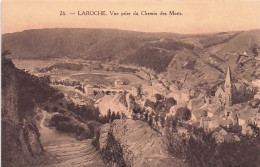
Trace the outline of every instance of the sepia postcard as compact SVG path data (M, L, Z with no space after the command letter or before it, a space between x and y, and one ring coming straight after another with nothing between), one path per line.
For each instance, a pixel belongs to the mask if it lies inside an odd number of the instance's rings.
M2 0L1 40L1 167L8 167L260 167L260 0L92 0Z

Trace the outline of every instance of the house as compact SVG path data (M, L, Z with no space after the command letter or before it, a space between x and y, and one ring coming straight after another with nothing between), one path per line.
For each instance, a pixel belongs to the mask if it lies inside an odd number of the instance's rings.
M256 81L252 81L252 83L256 88L257 86L257 90L258 90L256 94L254 95L254 99L259 99L260 101L260 80L254 80Z
M208 117L201 117L200 123L200 127L204 129L205 130L207 130L209 125L210 118Z
M258 91L257 94L254 95L254 99L259 99L260 101L260 91Z
M238 120L238 125L243 126L248 124L248 121L249 117L247 113L246 115L246 111L241 111L237 114Z
M224 129L220 127L216 128L212 134L212 137L214 137L216 142L217 143L219 144L225 142L230 143L236 141L240 141L240 138L236 135L232 133L229 133Z
M224 142L225 140L225 136L228 134L223 128L219 127L217 128L216 128L212 134L212 137L215 138L216 143L218 143L219 144Z
M255 125L259 128L260 128L260 113L255 113L255 114L250 116L249 121L251 123Z
M216 110L212 110L214 111L213 116L218 116L220 118L224 118L225 113L224 112L224 108L221 106L216 106L218 107L214 109Z
M192 99L188 102L187 106L189 110L199 109L200 108L207 104L205 98L203 94L201 94L196 98Z
M213 119L215 120L211 120L208 122L208 126L207 129L209 132L214 130L220 126L220 121L217 119Z
M224 137L224 141L228 143L234 142L236 140L234 139L239 140L235 138L235 135L231 133L227 133ZM238 136L237 135L237 137L238 137Z
M240 103L246 101L246 87L244 83L233 83L233 79L231 76L231 71L229 66L228 68L227 73L225 81L225 84L219 87L215 93L215 103L218 103L222 105L232 106L233 104Z
M233 125L238 125L238 118L237 114L233 113L235 112L230 109L229 110L225 109L224 111L225 115L225 119L231 121Z
M114 85L117 87L121 86L125 83L121 80L115 80Z
M241 130L242 135L246 136L250 136L254 134L254 133L251 127L247 125L243 125L242 128L242 132Z
M215 103L217 103L221 105L224 105L225 103L224 99L225 95L224 87L222 86L220 86L215 93Z
M94 88L93 87L89 85L86 85L84 86L85 94L89 96L93 96L94 94Z
M249 106L247 106L242 110L238 111L236 115L237 115L238 121L238 125L243 126L249 124L247 123L251 123L254 124L254 123L259 125L257 121L258 121L259 117L259 113L258 113L257 109L253 109Z
M196 121L200 121L202 117L207 117L207 111L202 109L197 109L199 110L193 110L191 113L191 120Z
M240 141L241 140L238 135L234 135L234 141Z
M246 120L239 118L238 121L238 125L242 126L245 125L246 125Z
M140 98L142 97L143 93L143 89L141 84L137 84L132 88L132 92L131 90L133 96Z
M229 127L229 126L234 123L230 120L228 120L218 117L219 116L214 116L210 118L208 117L202 117L200 123L200 127L201 127L205 130L209 132L211 132L220 127L221 126L225 127Z
M190 100L189 95L189 91L187 89L179 90L173 86L170 86L171 93L168 94L169 97L172 97L176 100L178 105L186 105L189 100Z
M215 115L222 117L223 114L224 116L223 107L219 104L211 103L213 104L208 104L207 107L208 114L207 112L208 117L213 117Z

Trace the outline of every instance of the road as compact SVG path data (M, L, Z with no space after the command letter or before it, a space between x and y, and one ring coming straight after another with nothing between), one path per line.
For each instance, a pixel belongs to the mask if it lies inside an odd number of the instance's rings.
M39 128L41 135L40 139L42 143L45 150L46 160L39 166L50 167L101 167L105 165L102 160L100 155L92 145L90 140L79 141L68 135L60 133L53 129L47 126L48 119L50 119L51 115L45 111L42 111L42 119L40 123L40 128Z

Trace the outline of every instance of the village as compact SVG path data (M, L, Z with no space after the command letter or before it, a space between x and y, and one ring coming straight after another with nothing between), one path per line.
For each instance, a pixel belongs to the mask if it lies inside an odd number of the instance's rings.
M2 54L8 56L5 61L4 83L6 83L4 98L5 105L3 109L7 113L2 115L6 124L5 140L6 146L19 144L24 141L25 148L32 149L31 155L39 155L43 153L53 161L48 162L44 156L44 161L52 166L73 166L77 164L84 167L87 162L93 166L139 166L143 166L155 159L160 166L162 162L168 162L164 166L171 166L178 161L181 166L221 166L258 166L259 158L260 117L259 42L258 30L242 32L232 32L202 35L150 34L115 30L75 29L56 29L52 30L36 30L21 33L21 42L24 36L34 37L36 32L50 42L42 41L36 46L44 47L43 52L31 50L24 52L23 47L13 47L12 42L17 37L16 33L7 43L11 43L6 48L16 50L10 54L9 49ZM68 41L59 45L45 45L53 42L53 36L59 41ZM53 47L58 51L44 57ZM20 129L16 137L12 135L13 129ZM22 141L9 142L17 138ZM14 114L18 115L16 120L12 118ZM14 154L10 151L8 157ZM16 126L11 125L16 121ZM37 37L35 41L41 39Z
M180 90L173 85L168 86L165 81L150 73L145 69L139 69L132 73L127 72L123 73L117 73L109 72L109 75L100 71L96 72L89 78L81 78L81 81L69 81L59 80L61 81L54 80L52 84L60 89L71 89L72 93L66 94L76 105L85 105L89 99L93 99L95 107L99 108L100 112L100 117L107 117L108 112L120 113L121 117L145 121L152 127L162 134L167 133L165 128L167 124L171 130L181 134L189 134L188 129L184 127L186 125L204 129L205 132L210 133L213 135L217 143L240 141L240 139L246 136L248 137L256 135L256 130L260 129L260 117L259 108L260 100L259 83L256 81L250 85L243 82L238 82L232 76L232 70L228 67L224 84L218 86L217 90L209 95L202 91L198 92L191 90L182 89ZM95 75L107 78L100 83L94 82ZM108 77L109 83L106 82ZM71 88L73 85L75 89Z
M241 138L250 136L254 136L259 133L260 123L260 117L259 108L260 100L259 91L256 89L242 82L233 82L230 67L228 67L224 85L220 85L214 95L213 97L202 93L195 95L196 92L190 91L186 94L182 93L176 94L177 90L173 91L167 95L154 94L155 95L154 99L147 98L143 104L152 116L153 123L152 126L163 133L165 133L164 124L172 125L174 120L178 119L182 126L176 126L175 130L179 133L189 134L188 130L184 125L189 125L201 128L206 132L212 134L217 143L240 141ZM159 112L159 120L157 114L153 113L158 113L152 104L159 104L171 97L176 98L176 104L172 103L167 103L163 105L171 105L169 111ZM136 118L142 119L140 113ZM150 100L150 104L146 103Z

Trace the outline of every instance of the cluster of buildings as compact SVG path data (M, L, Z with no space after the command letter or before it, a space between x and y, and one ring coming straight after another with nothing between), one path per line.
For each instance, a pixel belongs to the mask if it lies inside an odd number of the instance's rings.
M260 98L257 98L255 90L250 86L243 82L236 82L232 76L230 67L228 67L226 76L224 84L219 86L216 91L214 96L208 96L202 93L197 96L187 100L186 94L174 94L176 98L178 104L173 106L170 111L166 116L175 115L176 111L179 107L184 105L180 104L184 99L184 104L191 112L191 119L187 123L196 125L202 128L206 131L212 133L216 140L216 141L220 143L224 141L239 141L240 139L239 135L250 136L254 135L254 132L250 125L260 128L260 117L259 104L253 107L248 104L255 99L255 101L260 100Z
M258 107L251 107L248 101L253 100L255 92L252 89L248 88L246 84L242 83L234 83L232 77L230 68L228 68L226 77L224 85L219 86L213 97L207 97L200 95L196 98L190 100L187 106L192 112L191 122L199 122L199 126L203 128L205 131L212 132L216 138L218 142L223 142L226 135L230 139L233 134L233 140L237 141L240 138L234 133L228 133L226 129L232 129L236 128L236 131L240 131L242 135L254 135L253 131L250 125L253 125L260 128L260 115ZM257 100L260 101L260 99Z
M250 125L253 125L260 128L260 116L259 107L253 107L249 105L249 101L252 101L252 99L260 99L251 87L246 84L242 82L236 82L231 73L231 69L228 67L226 76L224 84L219 86L216 91L214 96L207 96L203 94L199 94L199 95L190 99L185 93L175 93L173 97L177 100L177 103L184 101L186 106L191 112L191 119L186 123L195 124L204 129L205 131L213 133L213 137L214 136L217 142L222 142L227 140L234 141L240 141L238 134L247 135L253 135L254 133ZM95 88L84 83L85 94L89 96L95 95L95 93L122 93L126 93L124 82L121 80L115 80L113 87L109 88ZM127 89L127 93L131 94L135 97L140 96L142 91L140 87L136 86L131 89ZM174 105L166 116L170 115L174 115L179 106L180 105ZM160 126L160 123L157 124L158 121L155 120L156 126ZM128 102L128 112L130 112L130 105ZM155 86L159 87L154 83L149 87ZM232 127L236 132L232 133ZM140 119L141 115L136 116ZM129 98L126 97L126 100L129 101ZM145 85L142 89L146 89ZM153 94L151 91L149 94Z
M176 110L180 107L185 106L191 111L191 119L188 121L186 123L201 127L206 131L212 133L218 143L226 141L240 141L240 135L246 136L250 136L255 135L251 125L260 128L260 112L259 108L260 102L260 98L256 94L255 90L250 86L242 82L235 82L235 79L232 77L230 68L228 68L224 84L219 86L216 91L214 96L208 96L202 93L192 98L190 94L188 101L186 96L181 94L176 97L177 105L172 106L167 116L171 116L176 114ZM185 101L183 105L179 103ZM255 103L253 107L250 103Z

